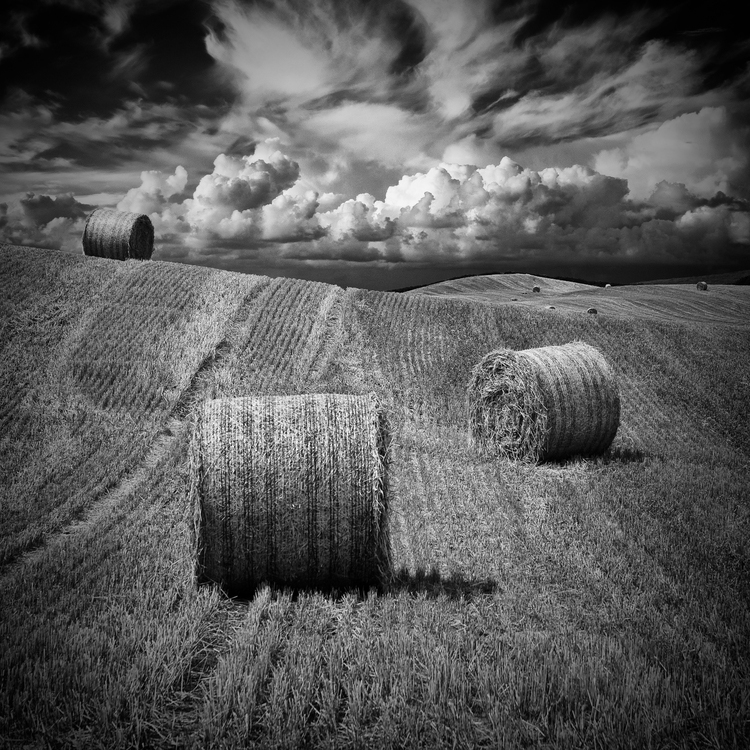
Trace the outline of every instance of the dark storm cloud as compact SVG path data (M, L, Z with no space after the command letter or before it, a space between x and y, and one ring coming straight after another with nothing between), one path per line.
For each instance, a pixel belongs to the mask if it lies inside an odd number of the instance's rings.
M44 226L54 219L59 218L76 219L83 218L95 207L79 203L72 194L58 196L53 198L48 195L37 195L29 193L19 201L31 224L38 226Z
M543 0L533 4L524 3L523 7L533 10L514 35L514 43L519 46L527 44L556 26L566 30L589 25L607 16L627 20L635 14L647 14L649 22L637 31L632 40L633 47L655 40L676 44L701 53L701 75L703 88L709 89L725 85L735 79L746 69L748 58L748 39L746 30L738 20L736 4L724 2L712 3L694 0L658 0L645 3L640 0L619 0L602 4L596 0L579 0L563 3L552 0ZM510 4L518 10L520 4Z
M23 18L22 24L0 24L0 102L14 90L21 90L33 97L58 107L58 118L67 119L109 115L134 95L148 96L150 101L160 103L181 97L193 103L218 104L231 94L212 73L213 63L205 48L202 23L209 11L206 5L196 0L177 2L46 2L30 5L24 0L4 0L3 14L10 18ZM38 41L33 45L25 44L19 28Z

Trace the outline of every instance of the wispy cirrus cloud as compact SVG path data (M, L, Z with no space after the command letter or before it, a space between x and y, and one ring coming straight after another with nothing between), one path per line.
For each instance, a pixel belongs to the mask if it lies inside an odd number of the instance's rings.
M748 91L750 49L724 14L707 26L699 10L667 0L658 7L598 6L578 0L564 4L478 0L223 0L117 0L49 0L44 15L12 1L24 23L0 42L10 59L60 60L41 78L32 66L20 66L0 112L0 166L6 173L0 197L5 206L3 236L28 237L69 248L65 233L79 231L80 218L61 214L69 195L82 206L103 203L151 215L164 257L253 269L254 265L359 263L362 267L419 263L446 268L523 259L713 259L741 262L747 246L750 187L750 143L743 92Z
M599 172L627 179L632 197L643 199L653 191L657 183L664 180L684 184L694 193L708 199L720 191L729 194L742 194L748 185L748 173L750 169L750 125L734 122L723 107L708 107L695 112L686 113L632 136L623 146L598 152L594 160L594 166Z

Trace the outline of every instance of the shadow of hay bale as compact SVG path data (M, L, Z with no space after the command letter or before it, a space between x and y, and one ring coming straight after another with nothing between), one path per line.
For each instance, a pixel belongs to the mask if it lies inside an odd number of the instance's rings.
M403 566L394 576L388 590L394 592L405 591L411 594L426 594L427 598L436 599L444 595L453 600L465 599L469 601L472 597L491 595L497 590L498 584L494 580L487 578L480 579L468 578L456 571L447 577L443 577L438 570L434 567L428 571L422 567L413 573Z

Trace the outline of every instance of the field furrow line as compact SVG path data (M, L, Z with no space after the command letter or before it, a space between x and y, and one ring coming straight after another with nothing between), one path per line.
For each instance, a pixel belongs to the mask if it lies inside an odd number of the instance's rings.
M224 325L225 338L213 345L195 365L171 409L164 397L164 387L155 371L148 377L142 371L134 369L128 360L121 366L115 357L111 364L103 368L101 362L91 361L91 367L81 367L78 361L71 362L68 375L75 388L72 396L88 395L95 408L103 410L94 418L120 422L122 432L132 432L130 438L118 446L116 457L111 456L112 447L105 442L88 445L91 450L84 456L86 444L77 448L66 473L66 483L43 482L39 486L40 517L35 525L36 532L22 545L10 550L5 559L6 567L50 544L91 513L93 518L120 499L129 496L131 482L139 483L147 475L152 457L169 448L172 442L161 439L174 433L172 420L186 417L198 393L205 372L226 349L226 332L247 312L246 301L226 310L231 317ZM54 374L68 361L64 354L62 359L51 364L49 377L54 380ZM81 337L76 348L85 348L85 336L88 326L83 325L77 334ZM84 374L91 381L83 387L80 380L76 383L73 373ZM69 485L76 477L80 483L75 494ZM253 295L244 279L243 290L248 297ZM146 443L149 431L153 435L151 444ZM123 382L127 387L112 387ZM58 496L65 499L61 502L55 501ZM126 473L118 476L118 468Z
M73 520L32 548L24 552L4 566L0 566L0 578L13 575L14 571L28 564L32 564L46 553L47 549L60 544L63 540L80 533L92 527L112 509L138 489L164 455L170 452L176 440L184 438L187 423L184 419L186 412L185 406L193 400L199 376L204 372L209 362L215 361L215 352L203 362L164 425L159 431L140 464L123 478L113 487L90 503L81 517Z
M341 341L343 334L343 315L345 298L345 289L338 287L332 287L325 295L321 301L319 309L306 340L306 344L303 351L295 364L294 377L301 384L309 384L319 382L334 353L334 349Z
M67 542L70 538L85 532L93 527L113 509L141 487L150 472L171 449L176 441L184 436L187 424L172 417L158 434L140 465L92 503L80 518L75 519L33 548L26 551L4 566L0 566L0 582L4 578L9 578L25 565L32 565L37 561L50 549Z

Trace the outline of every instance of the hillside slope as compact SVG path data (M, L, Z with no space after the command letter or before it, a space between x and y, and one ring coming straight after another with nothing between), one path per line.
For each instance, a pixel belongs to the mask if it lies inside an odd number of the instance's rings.
M534 286L538 286L546 293L554 293L558 294L595 289L595 286L583 283L561 280L528 274L514 273L470 276L436 283L410 290L407 294L450 295L460 295L482 299L487 295L511 296L533 291Z
M672 282L654 283L606 288L521 274L503 274L472 277L425 286L405 293L443 296L478 302L547 308L553 307L558 311L580 313L593 306L599 313L626 319L638 318L671 322L730 326L744 328L750 327L750 287L730 284L712 284L707 292L698 291L693 284ZM532 291L535 285L540 287L539 294Z
M478 303L450 296L372 292L288 279L272 279L159 262L117 262L28 249L0 248L0 457L0 745L140 747L443 747L468 746L745 747L750 741L750 625L746 606L750 596L750 427L739 415L750 413L748 332L742 320L723 322L729 302L743 312L746 297L704 297L721 309L698 324L663 320L621 289L622 302L642 310L638 316L562 312L535 305ZM263 587L251 601L228 600L211 586L194 586L188 440L198 404L212 396L322 392L377 392L386 406L393 437L389 506L395 580L381 593L299 594ZM464 390L472 367L488 349L558 344L584 339L605 353L619 380L622 399L621 427L610 451L603 457L534 466L481 459L467 447Z

